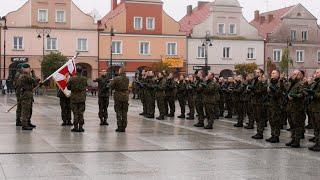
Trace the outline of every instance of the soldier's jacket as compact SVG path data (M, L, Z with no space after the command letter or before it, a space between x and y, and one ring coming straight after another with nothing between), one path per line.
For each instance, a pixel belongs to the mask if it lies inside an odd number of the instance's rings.
M93 81L96 82L98 83L98 97L109 97L110 82L108 78L106 76L105 78L101 77L99 78L98 78L95 80Z
M287 107L287 110L290 112L300 110L304 111L304 97L303 88L304 86L302 82L300 81L296 82L291 82L291 87L288 92L288 96L292 97L293 99L294 100L289 100Z
M86 78L82 76L78 75L74 77L71 77L68 83L68 87L67 88L71 91L71 95L70 99L71 103L84 103L86 100L86 89L88 84L87 83L87 78Z
M186 92L188 97L194 97L195 93L195 89L196 87L194 83L190 81L187 81L186 84Z
M263 103L265 99L265 95L267 94L267 84L266 82L261 80L256 79L253 81L255 81L253 89L254 89L254 97L255 103L259 103L259 104Z
M187 91L186 87L187 89L187 85L185 81L179 81L179 83L177 83L177 97L180 98L185 98L187 94L186 89Z
M283 82L284 81L276 80L271 79L269 83L268 82L268 87L270 90L270 92L268 92L268 103L270 106L270 108L275 108L279 109L281 105L283 100L282 99L283 93L285 92L285 88Z
M311 112L320 112L320 78L316 78L318 79L315 79L315 82L311 84L310 89L310 90L314 92L311 93L314 93L313 97L309 105L309 110L310 108Z
M115 77L111 82L110 87L115 90L114 97L115 100L117 101L124 102L128 102L129 100L129 90L128 92L129 84L129 78L125 76L127 75L124 73L119 76Z
M20 97L21 89L20 87L19 80L21 73L18 71L17 71L14 78L13 84L15 89L16 95L18 98Z
M176 94L176 83L173 78L167 78L166 83L166 88L165 92L167 97L174 97Z
M195 84L196 98L196 99L201 100L202 100L203 96L203 90L204 90L202 85L201 85L203 82L203 80L197 77Z
M243 94L245 90L245 85L241 82L236 82L234 86L234 88L232 92L232 94L234 101L243 101L244 99Z
M161 78L157 80L156 83L156 88L155 92L156 90L155 96L156 98L161 97L165 97L166 80L165 78Z
M234 88L235 86L235 84L233 83L228 82L227 84L227 88L225 90L225 96L226 100L232 100Z
M22 99L26 99L33 98L33 90L38 84L39 80L38 80L34 78L29 74L21 74L19 77L18 82L20 89L20 98Z
M220 101L220 96L219 92L220 88L218 83L217 83L212 80L207 80L206 85L207 86L204 86L203 94L204 94L203 102L205 103L212 104L218 103L219 99Z
M249 87L252 82L252 80L248 80L250 81L245 81L243 85L244 85L245 90L244 91L243 100L246 102L250 102L253 96L252 91L250 91L248 87Z

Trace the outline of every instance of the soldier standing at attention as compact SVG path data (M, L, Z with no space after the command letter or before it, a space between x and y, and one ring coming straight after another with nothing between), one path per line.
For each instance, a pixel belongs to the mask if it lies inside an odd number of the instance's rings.
M287 110L289 118L288 117L289 120L291 135L292 140L288 143L287 142L286 146L290 146L293 148L299 148L300 146L300 141L302 138L304 131L305 116L304 107L301 107L304 103L303 85L302 80L303 75L302 75L301 71L297 70L295 70L292 75L290 79L290 87L288 91L288 94L286 98L288 99Z
M158 78L156 82L157 83L156 86L155 95L157 103L157 104L159 111L159 117L156 118L159 120L164 120L166 114L165 109L165 95L166 79L164 77L163 73L159 72L158 74Z
M63 122L61 126L71 126L73 125L71 121L72 117L71 119L71 107L70 98L65 95L62 90L59 89L57 94L57 98L58 96L60 100L61 114L62 120Z
M38 82L41 80L33 78L30 74L30 66L27 64L23 64L22 67L22 73L19 77L18 83L20 87L20 93L21 113L21 118L22 130L32 130L35 126L31 124L30 120L31 120L32 109L33 99L33 90L36 86L37 88Z
M279 141L281 126L281 97L284 91L284 84L278 79L280 79L280 75L279 71L275 70L271 72L271 78L268 87L267 92L268 90L269 104L269 112L268 110L269 116L268 115L271 128L271 138L265 140L268 142L273 143L278 143Z
M174 80L173 73L169 73L169 74L166 80L166 92L165 90L166 96L166 111L167 117L174 117L175 111L175 104L176 86L176 82ZM169 111L170 109L170 113Z
M127 125L127 117L129 102L128 104L129 98L129 90L128 92L129 84L129 79L126 75L123 68L119 68L119 76L115 77L111 82L110 87L115 90L114 97L114 108L116 113L117 123L118 129L117 127L116 132L125 132Z
M145 116L146 114L146 108L147 110L146 103L146 89L145 85L146 79L146 72L147 71L143 70L140 75L137 82L139 91L138 90L139 94L140 100L142 104L143 108L143 112L138 115Z
M245 90L245 87L243 83L243 79L242 75L238 75L235 80L236 81L235 86L233 92L235 107L235 111L238 117L237 116L238 122L233 126L238 127L243 127L243 123L245 114L244 105L244 99L243 94Z
M177 117L183 119L185 118L186 97L187 95L186 92L186 86L185 77L182 75L181 75L177 84L177 97L180 107L181 111L181 115Z
M93 81L98 83L98 99L99 111L100 125L103 126L108 126L109 124L107 123L108 115L109 97L110 86L109 85L110 82L107 76L106 75L102 75L101 77Z
M227 85L225 81L224 77L220 77L219 79L220 93L219 109L220 113L219 112L219 117L223 117L224 116L225 106L225 95L224 91L227 87Z
M19 78L22 73L22 64L18 64L17 67L17 71L15 75L13 83L15 90L16 97L17 101L16 118L16 126L20 126L22 125L21 122L21 102L20 100L21 90L20 86L18 82Z
M203 95L203 88L201 84L203 83L203 71L200 71L197 73L195 85L196 89L196 94L195 101L196 109L198 116L198 123L193 125L196 127L204 127L204 112Z
M156 99L155 94L155 80L154 73L152 71L148 71L146 81L146 95L145 99L146 103L146 115L145 117L152 119L154 118L155 110L155 103Z
M315 138L314 140L315 144L314 146L307 148L312 151L320 152L320 69L317 69L314 76L315 77L315 81L310 87L307 91L310 96L312 96L310 104L309 103L310 110L314 119L313 123Z
M186 84L187 98L189 110L189 113L187 119L190 120L194 120L195 110L195 88L194 79L192 75L190 75L186 80Z
M70 100L71 104L71 108L73 112L74 118L74 128L70 131L75 132L84 132L83 126L84 124L84 114L86 106L85 101L86 103L86 96L87 80L86 78L82 76L82 68L81 66L77 66L76 71L77 71L77 75L75 77L71 77L69 80L67 88L71 91L71 95Z
M228 113L225 117L226 118L232 118L233 114L234 107L232 97L232 92L234 88L234 77L228 77L227 88L225 90L225 94L226 106Z
M253 74L248 74L246 78L245 85L246 83L245 96L245 100L246 106L245 104L246 111L248 118L248 122L247 126L243 127L246 129L254 129L254 121L255 123L254 114L254 110L253 99L254 95L252 91L254 76Z
M220 97L219 90L220 88L217 82L214 82L214 74L210 72L207 77L207 80L204 86L203 94L204 94L203 100L206 114L207 116L208 122L207 126L204 127L204 129L213 129L213 127L214 119L216 118L216 114L214 114L218 111L219 107L219 101Z

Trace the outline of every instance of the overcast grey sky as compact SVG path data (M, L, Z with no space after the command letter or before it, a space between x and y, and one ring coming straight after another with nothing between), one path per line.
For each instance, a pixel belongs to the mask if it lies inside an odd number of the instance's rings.
M320 19L320 0L239 0L243 8L243 12L245 16L249 21L252 20L254 11L258 9L263 12L267 10L272 10L292 5L300 3L304 5L313 15ZM165 11L175 19L179 20L185 15L186 11L186 6L190 4L196 6L198 0L163 0L164 4ZM104 16L110 9L110 0L73 0L83 11L87 13L94 9L98 10L101 16ZM28 0L0 0L0 16L2 16L9 12L17 9ZM207 0L212 1L214 0Z

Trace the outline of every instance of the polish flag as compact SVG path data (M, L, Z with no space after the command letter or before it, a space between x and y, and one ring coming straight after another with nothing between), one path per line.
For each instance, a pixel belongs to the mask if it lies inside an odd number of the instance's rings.
M52 74L52 78L53 78L57 85L63 92L67 97L70 97L71 93L72 92L67 89L67 84L70 77L72 77L76 75L76 66L74 62L74 58L72 59L71 59L54 73Z

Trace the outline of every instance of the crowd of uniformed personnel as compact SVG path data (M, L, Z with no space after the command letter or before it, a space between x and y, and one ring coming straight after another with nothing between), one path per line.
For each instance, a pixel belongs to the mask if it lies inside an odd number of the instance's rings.
M220 118L237 118L237 123L233 126L241 128L253 129L256 123L256 134L251 138L256 139L264 139L263 133L269 121L271 129L271 137L265 140L271 143L279 143L280 131L289 123L289 130L291 133L291 141L285 145L294 148L299 148L301 139L304 139L305 129L314 129L314 137L308 140L316 144L308 149L320 152L320 69L317 69L313 77L306 78L304 72L296 69L289 78L284 77L279 71L274 70L267 79L263 69L257 69L254 73L243 76L241 75L226 78L222 77L218 78L212 73L206 73L201 70L192 75L187 76L181 75L179 76L172 73L147 71L143 70L136 78L134 82L136 90L143 106L143 112L139 115L149 118L155 118L155 103L159 110L158 120L163 120L167 117L175 117L175 100L178 100L181 112L178 118L190 120L195 120L195 112L197 112L197 123L193 126L206 129L213 129L214 121ZM245 117L248 117L248 122L244 124ZM308 116L308 125L305 126L306 119ZM186 106L188 106L189 111L186 115Z

